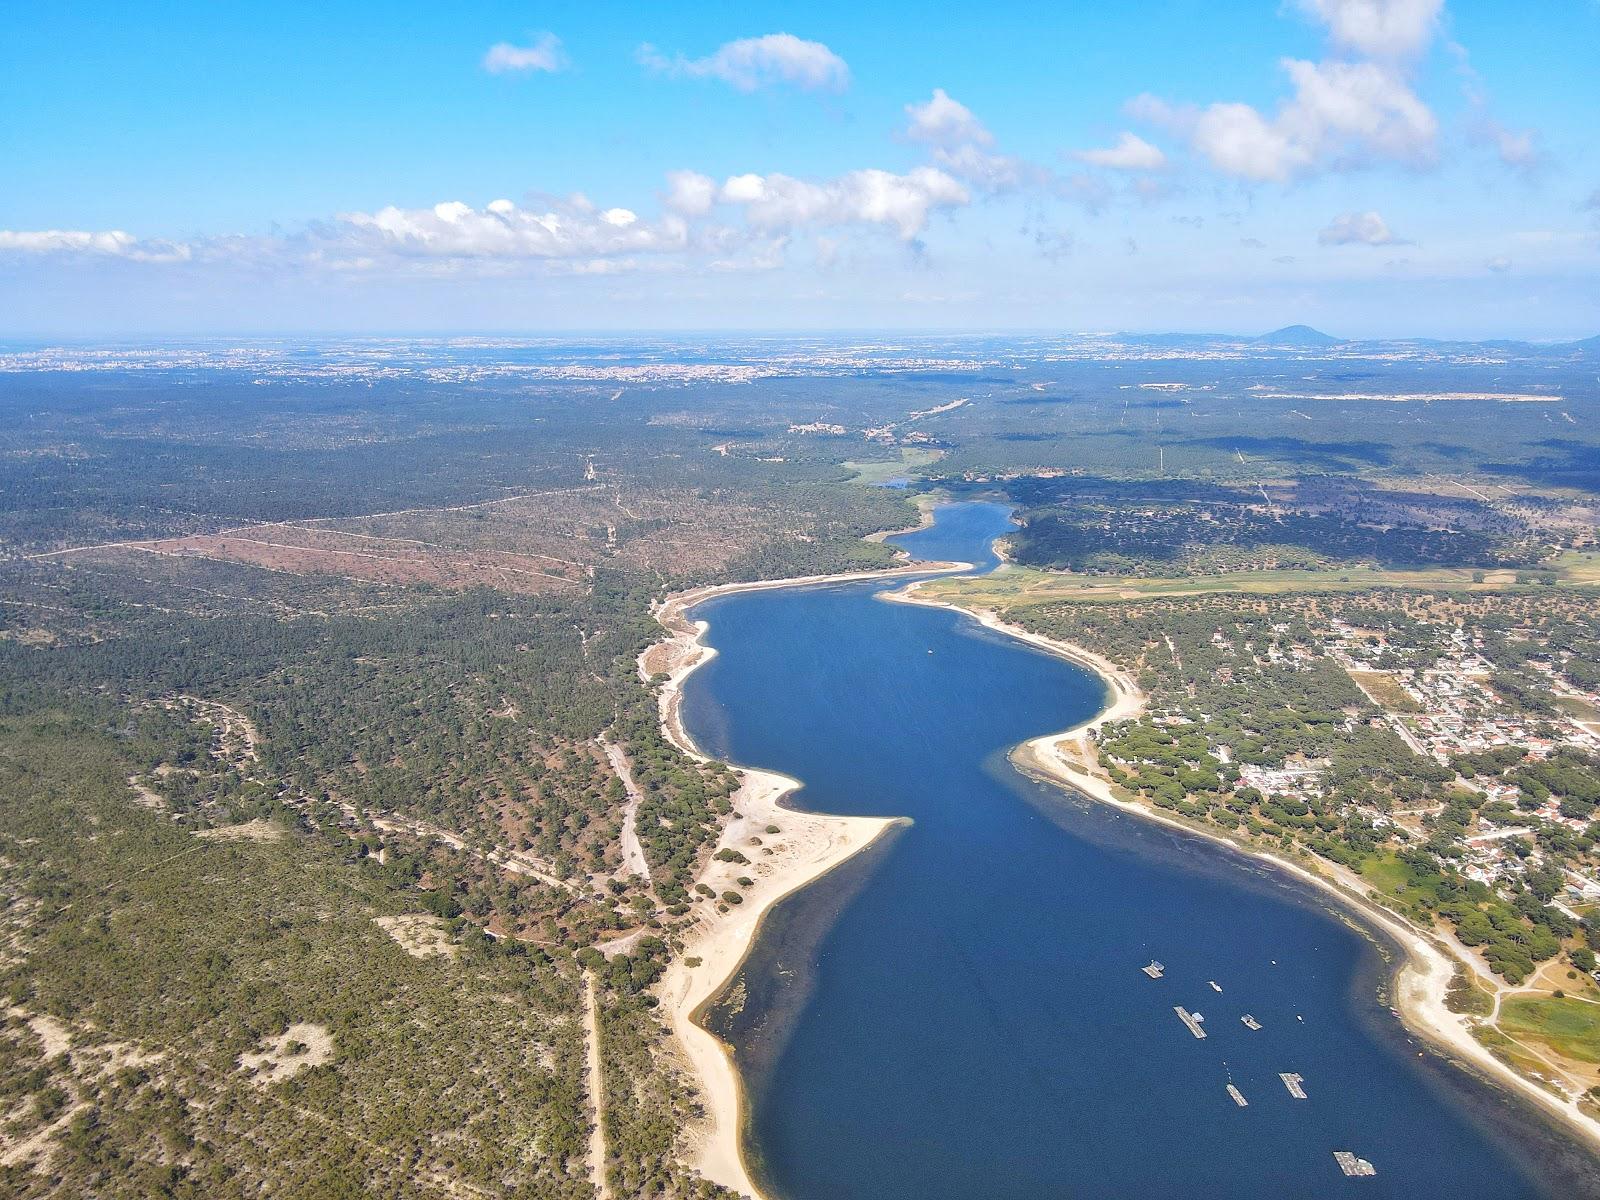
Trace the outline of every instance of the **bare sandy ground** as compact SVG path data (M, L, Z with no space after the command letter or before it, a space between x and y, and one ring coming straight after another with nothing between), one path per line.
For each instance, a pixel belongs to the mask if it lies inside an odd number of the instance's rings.
M593 1123L588 1142L589 1171L596 1190L597 1200L611 1200L611 1192L606 1172L607 1158L604 1134L604 1089L595 983L593 977L586 972L584 978L585 996L586 1061L585 1074Z
M457 946L452 942L444 920L429 914L405 914L375 917L374 921L407 953L417 958L440 957L454 958L457 954Z
M600 738L599 743L613 770L624 786L628 799L624 808L620 839L620 846L623 862L622 873L641 877L649 883L651 875L648 863L637 835L637 813L642 797L625 754L619 745Z
M258 1051L240 1054L237 1065L248 1074L252 1083L262 1086L287 1078L305 1069L323 1065L332 1060L334 1049L331 1032L321 1024L306 1022L291 1024L283 1034L264 1043Z
M195 836L204 840L217 841L244 841L266 843L281 841L285 832L282 827L264 819L258 818L251 821L236 825L220 826L198 831Z

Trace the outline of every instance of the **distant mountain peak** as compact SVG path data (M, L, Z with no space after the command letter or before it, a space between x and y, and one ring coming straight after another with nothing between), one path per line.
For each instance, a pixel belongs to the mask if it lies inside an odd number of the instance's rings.
M1304 324L1297 324L1284 327L1254 339L1257 343L1279 345L1324 346L1339 344L1341 340Z

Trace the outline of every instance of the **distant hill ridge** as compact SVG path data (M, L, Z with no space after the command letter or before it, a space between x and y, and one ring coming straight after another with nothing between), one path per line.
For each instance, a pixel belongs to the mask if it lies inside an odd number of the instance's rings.
M1339 344L1345 339L1336 338L1305 324L1297 324L1287 326L1253 339L1257 343L1275 345L1316 346L1329 346Z
M1600 358L1600 335L1567 342L1533 342L1503 339L1372 338L1339 338L1304 324L1294 324L1258 336L1194 333L1132 333L1116 335L1128 343L1175 348L1247 344L1269 349L1318 349L1367 345L1400 347L1475 348L1538 356L1577 355L1587 358Z

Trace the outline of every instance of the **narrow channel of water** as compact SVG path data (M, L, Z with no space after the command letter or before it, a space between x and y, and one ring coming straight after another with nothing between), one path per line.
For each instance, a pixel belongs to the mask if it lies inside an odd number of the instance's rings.
M1005 755L1019 741L1073 725L1098 711L1106 689L1092 673L994 633L954 612L881 602L882 582L737 593L698 606L719 655L687 679L682 715L691 734L708 753L804 780L795 805L833 813L908 816L914 823L774 909L741 973L743 1004L711 1010L707 1024L733 1046L748 1098L747 1145L757 1178L780 1200L1038 1200L1043 1197L1273 1200L1338 1196L1460 1200L1600 1196L1594 1160L1516 1102L1440 1059L1406 1034L1385 1005L1386 950L1301 885L1222 847L1063 794L1018 775ZM917 557L994 564L989 545L1010 526L1004 507L978 503L941 507L933 528L895 539ZM1346 1149L1374 1163L1376 1178L1345 1178L1332 1155ZM1173 1007L1203 1013L1207 1038L1193 1038ZM1308 1099L1292 1099L1278 1073L1300 1073ZM1160 981L1139 972L1153 957L1167 965ZM1225 1090L1231 1081L1249 1102L1241 1109Z

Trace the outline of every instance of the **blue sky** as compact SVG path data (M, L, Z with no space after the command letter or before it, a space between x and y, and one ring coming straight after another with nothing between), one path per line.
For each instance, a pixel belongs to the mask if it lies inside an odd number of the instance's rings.
M1156 0L1140 4L675 4L28 5L9 15L0 58L0 330L19 336L125 336L143 333L415 332L678 328L1261 329L1303 320L1346 335L1571 337L1600 332L1600 158L1592 123L1600 104L1600 2L1547 0L1526 8L1492 0Z

